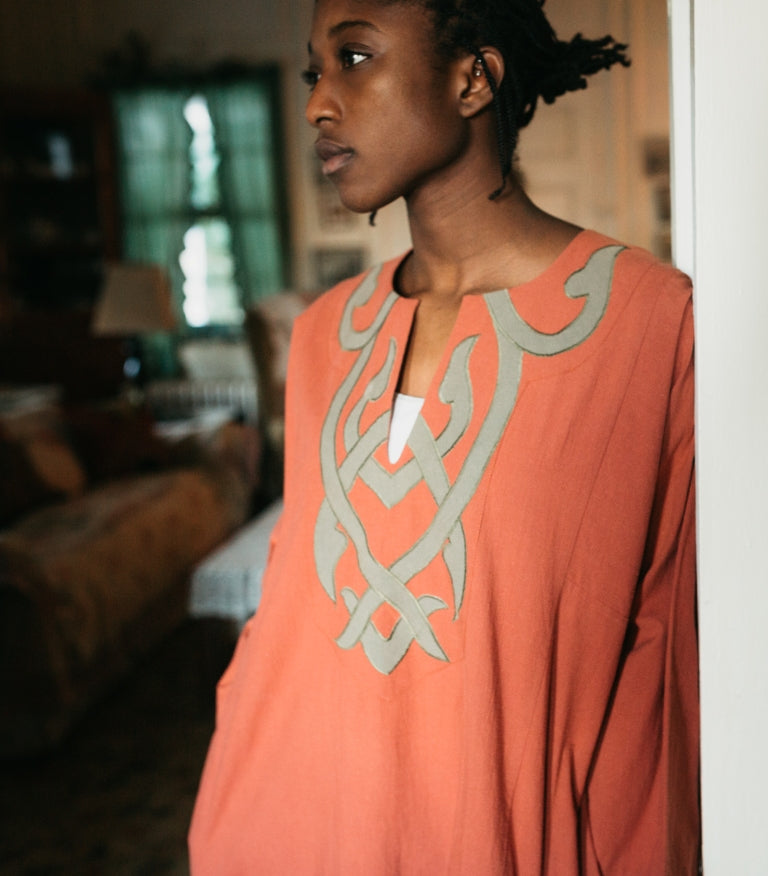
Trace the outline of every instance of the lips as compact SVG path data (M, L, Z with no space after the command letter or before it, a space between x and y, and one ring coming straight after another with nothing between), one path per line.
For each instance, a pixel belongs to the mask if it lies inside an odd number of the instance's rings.
M354 151L350 148L326 138L321 138L315 142L315 150L322 163L322 171L324 175L329 176L337 172L349 163L354 156Z

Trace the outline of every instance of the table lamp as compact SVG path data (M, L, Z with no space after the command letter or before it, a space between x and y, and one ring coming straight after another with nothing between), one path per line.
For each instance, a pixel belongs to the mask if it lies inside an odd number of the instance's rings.
M124 374L131 388L138 389L143 382L141 348L138 336L144 333L173 330L177 324L172 305L171 287L166 270L157 265L126 263L108 264L105 273L105 280L95 307L92 325L92 333L99 336L119 336L125 339L126 352L123 367Z

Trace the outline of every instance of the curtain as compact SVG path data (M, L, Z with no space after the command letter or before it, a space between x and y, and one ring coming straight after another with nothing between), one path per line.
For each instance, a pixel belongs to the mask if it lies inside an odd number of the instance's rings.
M183 247L183 236L190 223L190 173L189 154L192 132L184 117L184 108L189 95L177 89L164 90L153 88L120 93L115 96L123 215L123 251L126 259L159 263L168 269L176 296L177 312L181 314L181 293L183 278L178 259Z
M206 98L214 126L217 146L220 155L219 178L223 214L229 219L235 260L235 277L243 298L242 305L247 308L260 298L280 291L285 287L283 237L279 223L286 206L280 202L275 144L276 140L275 120L268 81L247 80L242 82L207 86L200 90Z
M174 308L179 322L183 324L183 275L179 263L184 234L189 225L189 193L190 189L189 150L191 131L182 113L188 96L179 90L150 88L114 94L123 217L123 253L126 260L160 264L168 270L174 292ZM146 334L141 340L144 369L153 376L170 376L177 371L174 339L166 334Z
M179 260L185 248L185 234L195 224L208 236L209 252L213 252L207 289L211 330L218 332L239 324L231 305L233 295L244 311L258 299L284 289L287 240L279 134L276 109L278 80L273 71L250 71L239 78L223 80L194 76L188 81L122 88L112 93L117 133L123 220L123 248L125 259L161 264L169 271L181 333L192 330L184 318L185 280L190 287ZM167 375L175 372L174 340L166 335L142 339L149 373ZM214 154L201 146L185 113L195 95L204 97L213 126ZM229 257L234 276L222 268ZM214 168L215 183L207 176Z

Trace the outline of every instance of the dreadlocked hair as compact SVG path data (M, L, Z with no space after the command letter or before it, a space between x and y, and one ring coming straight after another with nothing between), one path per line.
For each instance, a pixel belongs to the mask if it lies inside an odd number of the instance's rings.
M570 41L559 40L543 11L544 0L405 0L420 3L432 14L440 53L450 58L466 53L472 54L481 65L492 93L496 115L498 152L502 184L489 197L496 199L504 189L511 170L519 133L532 120L540 98L548 105L566 93L586 88L588 76L617 64L629 66L625 44L618 43L609 35L594 40L586 39L578 32ZM481 46L495 46L504 56L505 70L501 83L496 83L480 50Z

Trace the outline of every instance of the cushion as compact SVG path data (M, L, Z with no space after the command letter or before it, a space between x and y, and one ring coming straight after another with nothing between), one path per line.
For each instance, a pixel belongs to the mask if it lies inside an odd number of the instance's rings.
M57 406L52 405L4 415L0 419L0 483L4 484L0 496L0 524L6 524L21 515L43 504L77 495L85 488L87 476L67 438Z
M28 442L26 446L26 452L33 468L48 487L67 496L77 495L84 489L86 482L86 475L79 461L68 444L51 436L40 436Z
M85 483L85 475L77 460L66 445L42 439L26 442L0 434L0 482L2 486L0 493L0 525L6 525L26 513L49 503L75 495L82 491Z

